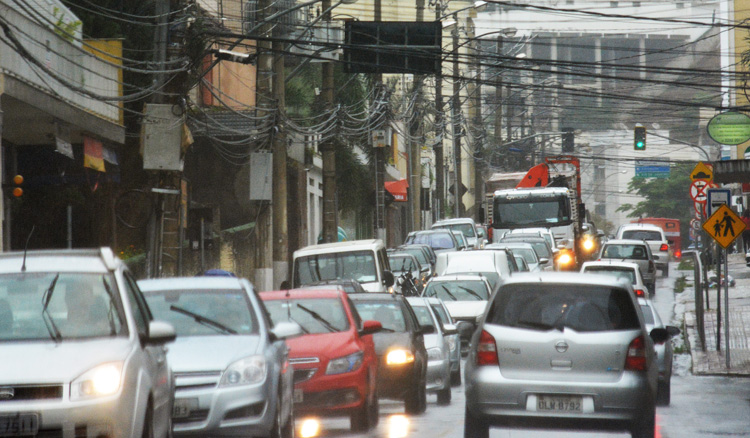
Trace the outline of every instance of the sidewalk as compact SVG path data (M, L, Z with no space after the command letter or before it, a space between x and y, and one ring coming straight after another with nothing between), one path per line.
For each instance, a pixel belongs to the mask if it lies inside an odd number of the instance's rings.
M685 291L676 295L676 305L684 305L684 326L686 343L692 358L692 374L700 375L750 376L750 268L745 266L744 254L729 254L729 275L735 278L736 285L729 288L729 344L730 362L728 368L726 361L724 315L724 289L721 287L721 350L717 352L717 289L709 289L709 309L705 310L704 321L706 344L703 352L696 325L695 298L693 283L689 281ZM675 275L684 275L691 281L693 276L692 271L675 271Z

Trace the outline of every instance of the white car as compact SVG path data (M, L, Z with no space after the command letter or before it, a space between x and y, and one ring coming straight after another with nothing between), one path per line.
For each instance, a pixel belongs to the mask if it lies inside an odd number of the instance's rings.
M469 274L481 274L486 277L493 289L498 283L501 277L507 277L518 270L514 257L511 251L502 248L498 249L475 251L468 251L450 252L438 254L436 264L436 276L448 275Z
M477 225L472 218L454 218L452 219L445 219L435 222L431 227L431 229L448 229L452 231L457 231L463 234L469 249L477 249L481 248L483 241L479 237L476 230Z
M617 231L616 239L621 239L644 240L648 243L654 258L654 262L657 269L661 270L664 277L668 276L669 268L669 243L663 229L657 225L642 223L632 223L620 226Z
M600 275L606 275L617 278L623 278L631 282L634 291L637 297L642 298L648 298L647 294L648 289L644 281L638 264L629 262L625 262L609 259L605 259L600 261L594 261L584 262L580 270L581 273L588 273Z
M530 243L518 241L510 241L508 242L504 242L489 244L485 246L485 249L496 249L507 248L511 250L514 255L523 257L524 260L530 271L553 271L553 264L551 259L547 258L540 258L533 245Z
M175 339L175 331L169 323L154 321L144 298L125 264L108 247L97 250L54 250L1 253L0 258L0 425L0 436L79 437L129 438L136 437L165 438L171 436L171 422L174 382L165 344Z

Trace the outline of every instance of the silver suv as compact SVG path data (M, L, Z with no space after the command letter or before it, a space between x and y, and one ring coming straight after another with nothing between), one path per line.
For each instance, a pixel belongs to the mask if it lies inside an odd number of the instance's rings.
M636 263L639 266L643 280L652 296L655 294L656 274L656 265L648 243L642 240L632 240L623 239L619 240L608 240L602 247L598 260L604 260L611 259L619 261L630 262Z
M643 315L629 282L609 277L575 273L516 274L504 281L490 301L482 322L473 336L471 349L465 365L466 404L464 438L487 438L492 425L536 428L610 430L627 430L636 438L654 438L658 368L653 343L666 341L669 337L666 329L660 328L648 332Z
M616 237L618 239L643 240L647 242L653 255L656 268L662 271L662 276L667 277L669 272L669 243L663 229L656 225L650 224L625 224L619 227Z
M0 363L0 426L12 436L52 436L70 438L77 436L118 438L170 436L173 395L173 380L166 354L165 344L175 339L174 329L167 323L154 321L145 300L124 263L115 256L108 247L97 250L56 250L0 253L0 348L3 358Z

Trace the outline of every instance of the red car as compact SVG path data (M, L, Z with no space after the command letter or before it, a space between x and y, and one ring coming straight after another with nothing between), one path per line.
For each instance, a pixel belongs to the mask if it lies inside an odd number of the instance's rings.
M300 289L259 293L274 324L289 321L299 324L304 334L299 337L286 340L289 348L289 362L294 366L294 405L295 415L336 416L350 416L352 431L365 431L377 425L379 414L377 388L377 362L372 335L383 327L376 321L362 321L354 306L344 291L332 289Z

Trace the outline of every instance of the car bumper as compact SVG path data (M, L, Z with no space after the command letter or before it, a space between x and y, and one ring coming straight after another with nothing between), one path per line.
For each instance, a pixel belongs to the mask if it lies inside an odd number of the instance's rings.
M415 384L417 377L416 369L417 363L415 362L403 365L387 365L381 362L378 371L377 385L379 398L398 399L402 401Z
M630 372L623 373L620 379L612 382L556 381L542 381L512 380L504 378L497 367L485 366L468 369L466 373L466 406L473 416L489 423L503 423L510 420L514 423L532 424L545 419L571 419L583 422L611 421L628 423L640 418L650 404L652 391L645 374ZM578 413L540 411L537 409L538 395L581 395L582 412Z
M668 252L661 252L653 254L659 258L653 261L658 269L662 269L667 267L669 262L669 256Z
M4 402L0 408L0 416L4 416L20 414L21 416L36 415L38 428L37 436L51 436L63 438L92 437L123 438L141 435L141 430L134 430L134 423L142 424L144 412L134 413L134 403L119 397L112 397L79 402L71 402L61 398L55 401L34 401Z
M218 436L229 436L266 435L271 428L276 414L276 396L269 378L263 383L255 385L246 385L220 388L217 386L210 389L187 389L177 388L175 396L175 414L180 406L191 405L195 407L180 415L173 416L173 430L175 436L205 435Z
M295 402L294 407L296 415L313 415L330 416L347 415L364 404L368 393L368 369L362 365L357 371L336 375L327 375L315 376L308 380L295 384Z
M441 390L450 385L450 360L448 359L443 360L429 361L427 366L426 385L426 391L431 392Z

